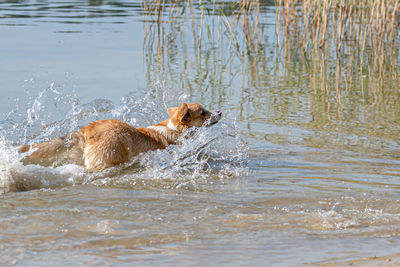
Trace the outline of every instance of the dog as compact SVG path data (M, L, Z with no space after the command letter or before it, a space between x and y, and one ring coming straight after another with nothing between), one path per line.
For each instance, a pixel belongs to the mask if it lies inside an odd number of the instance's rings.
M167 110L169 118L153 126L136 128L126 123L116 119L98 120L90 123L79 130L62 137L53 139L46 142L30 145L24 145L18 148L19 153L34 151L26 158L25 163L38 163L42 165L48 165L65 159L84 166L89 171L101 171L107 168L126 162L141 153L151 150L163 149L170 145L175 144L187 129L194 127L210 126L218 122L223 114L219 111L211 112L205 109L198 103L183 103L178 107L174 107Z

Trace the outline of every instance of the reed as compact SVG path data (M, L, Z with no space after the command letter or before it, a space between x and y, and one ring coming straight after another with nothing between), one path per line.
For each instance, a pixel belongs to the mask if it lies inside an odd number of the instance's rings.
M263 52L259 49L262 44L263 34L259 34L259 0L244 0L229 2L219 2L215 0L183 1L148 0L143 2L144 16L144 53L147 67L154 66L154 61L158 62L157 74L168 73L169 64L174 64L177 48L181 49L180 54L192 62L191 66L195 68L197 73L195 82L200 86L204 85L203 77L212 77L213 83L218 83L223 78L225 73L230 71L230 66L235 59L243 63L243 71L253 74L252 80L259 82L257 62L262 62ZM184 86L192 87L193 81L188 80L189 65L185 65L182 75L186 81ZM193 60L188 50L194 48L194 56ZM219 63L205 68L205 64L211 62ZM210 55L214 57L214 60L209 60ZM187 36L191 36L191 40L188 40Z
M389 121L394 123L400 115L399 64L399 0L376 0L379 4L371 0L329 0L325 1L309 0L276 1L276 36L269 33L270 13L260 11L265 7L263 1L247 0L231 2L211 0L186 1L146 0L143 15L144 37L143 52L148 82L155 91L168 94L160 97L175 97L189 95L210 106L231 99L241 99L236 104L240 114L255 114L251 116L265 118L266 111L272 123L290 124L294 113L298 118L312 117L307 127L336 131L343 121L351 123L367 118L369 129L375 129L379 126L390 127ZM153 81L161 81L163 90L158 90ZM360 133L355 123L352 131ZM392 119L385 120L386 116Z
M348 84L356 73L360 76L366 75L375 78L379 88L384 88L384 80L387 78L399 80L399 69L400 59L399 55L400 41L399 37L400 27L400 0L329 0L325 1L311 0L296 0L290 1L276 0L277 12L277 33L279 37L278 46L283 48L285 54L290 54L292 50L288 49L289 44L297 43L298 51L306 61L310 62L314 73L320 75L323 80L327 75L327 71L335 67L336 89L340 90ZM334 61L334 64L328 63Z

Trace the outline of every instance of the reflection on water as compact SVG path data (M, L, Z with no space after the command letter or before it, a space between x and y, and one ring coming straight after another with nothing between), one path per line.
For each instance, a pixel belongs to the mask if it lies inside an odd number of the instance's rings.
M360 69L359 57L351 54L335 57L320 49L306 54L298 46L299 36L286 31L285 24L276 24L277 9L266 1L217 2L168 1L164 6L152 1L9 1L0 3L0 30L17 26L28 27L48 25L73 45L70 32L59 32L58 23L90 25L101 33L103 24L109 24L108 30L123 33L137 27L143 28L142 34L129 37L142 47L143 65L145 73L139 78L148 86L123 95L119 104L103 97L110 89L101 84L103 72L97 79L101 81L89 93L93 98L87 102L79 98L68 81L25 81L30 98L21 98L14 109L8 110L0 124L1 191L0 256L5 264L57 263L61 258L65 263L110 264L130 263L187 264L208 262L245 264L249 262L294 265L316 262L329 262L397 252L400 233L399 222L400 159L399 154L400 106L399 73L390 60L385 67ZM79 166L69 165L50 168L33 165L23 166L13 146L22 143L36 142L77 129L91 120L114 117L138 126L150 125L165 118L165 109L182 101L202 102L206 107L222 109L225 117L218 126L198 131L195 138L163 151L147 153L127 164L99 173L87 173ZM74 27L73 36L86 37L85 27ZM100 44L105 36L92 34ZM79 54L70 56L70 60L79 61ZM96 60L90 68L97 71Z
M26 18L31 23L47 23L52 22L78 24L85 23L103 23L103 20L109 18L120 19L112 21L114 23L123 23L123 18L134 15L140 12L141 8L140 2L136 1L122 1L118 2L114 1L73 1L69 2L63 1L2 1L0 5L2 12L0 18L8 20L2 25L25 25L20 20L25 21ZM99 17L101 20L96 21Z

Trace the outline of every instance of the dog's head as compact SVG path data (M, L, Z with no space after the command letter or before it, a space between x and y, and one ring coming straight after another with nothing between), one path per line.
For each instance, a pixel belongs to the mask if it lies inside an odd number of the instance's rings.
M210 126L218 122L222 116L222 112L219 111L211 112L207 110L197 103L182 103L180 107L174 107L168 109L168 114L170 117L170 121L172 124L170 128L175 128L177 131L182 132L189 128L193 127Z

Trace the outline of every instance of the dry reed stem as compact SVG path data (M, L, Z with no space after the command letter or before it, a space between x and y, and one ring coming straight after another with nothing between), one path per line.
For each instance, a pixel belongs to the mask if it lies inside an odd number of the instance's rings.
M251 81L257 84L261 83L259 62L263 62L264 58L263 51L259 51L260 44L259 21L259 0L241 0L236 3L226 3L213 0L185 1L143 0L144 18L144 56L149 60L155 60L160 64L159 71L163 72L168 61L169 54L168 43L180 37L185 40L186 32L191 33L194 52L195 64L192 64L198 72L197 76L202 78L206 57L205 53L216 53L217 62L226 62L220 68L221 77L228 71L235 58L242 62L242 71L251 74ZM172 28L179 24L180 33L172 33L168 27ZM184 25L189 20L189 27ZM210 47L218 48L210 50Z
M322 69L320 65L325 64L324 58L319 57L323 54L331 59L335 59L336 69L337 88L342 88L341 84L351 82L352 76L355 70L365 75L365 68L369 76L375 77L382 88L384 78L389 74L395 79L399 79L399 52L400 42L399 38L400 26L400 0L329 0L325 1L311 0L296 0L290 1L276 0L277 12L277 19L280 23L276 31L283 33L283 40L278 39L278 45L284 48L285 54L289 53L292 48L288 48L288 44L295 42L299 43L300 54L312 59L314 71L318 73ZM319 53L313 53L314 50L319 50ZM291 58L287 54L284 59ZM331 42L327 43L330 38Z

